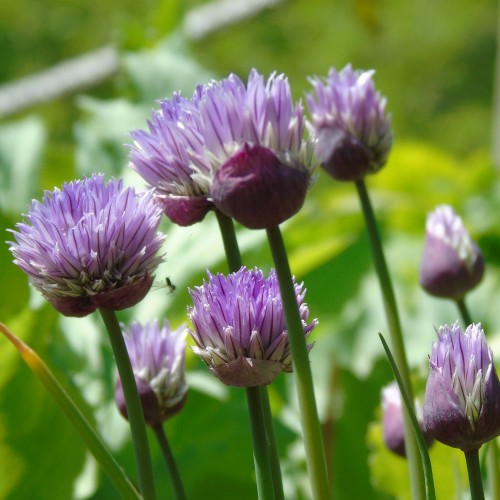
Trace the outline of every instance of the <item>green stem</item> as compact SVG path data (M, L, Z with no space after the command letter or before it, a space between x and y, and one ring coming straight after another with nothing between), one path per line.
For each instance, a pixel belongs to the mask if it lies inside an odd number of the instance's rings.
M464 323L465 328L473 323L473 321L469 311L465 303L465 301L462 297L462 299L456 300L456 304L459 310L461 316Z
M479 460L479 455L478 450L471 450L473 451L464 452L466 460L470 488L471 494L471 500L484 500L484 494L481 476Z
M267 234L278 278L288 332L289 341L293 362L294 375L301 416L301 422L308 466L310 475L313 497L317 500L329 498L329 492L326 465L325 454L314 394L311 370L304 332L296 297L286 251L279 227L267 228Z
M262 386L257 389L259 389L262 402L262 408L265 428L266 426L267 443L274 489L274 495L276 500L285 500L279 456L274 430L272 423L272 416L269 399L268 390L266 386Z
M155 496L153 473L145 424L144 416L138 393L135 379L122 332L114 311L102 308L99 310L108 332L124 394L128 418L130 425L135 455L136 466L138 471L139 485L144 500L154 500Z
M176 500L185 500L186 496L182 482L170 445L168 441L162 424L158 424L152 427L164 458L171 481L174 492L174 496Z
M237 271L242 267L242 259L236 237L233 220L218 210L215 210L216 217L218 222L222 238L229 270L230 274Z
M271 411L267 387L263 386L255 389L260 393L261 402L258 406L261 410L265 431L265 435L260 437L267 443L266 449L269 456L268 456L274 489L274 493L276 500L284 500L284 496L279 456L273 427ZM215 212L222 238L226 256L229 272L236 272L242 267L242 260L241 255L237 241L233 220L221 212L217 210ZM258 476L259 470L256 463L256 470L257 484L260 480Z
M413 406L411 399L405 389L399 370L390 350L382 334L378 333L380 338L396 379L405 407L411 420L413 430L419 449L423 465L426 489L426 500L435 500L436 497L431 463L427 447L416 415Z
M412 403L414 398L410 377L396 301L391 279L387 266L375 217L364 181L362 180L355 183L359 196L371 246L374 265L380 284L389 330L393 353L403 381L405 389ZM425 499L425 481L417 443L411 427L411 420L405 408L404 415L405 449L409 465L412 494L412 500Z
M267 441L267 434L263 416L263 412L261 395L258 387L247 387L246 392L252 433L254 461L256 475L258 495L259 500L274 500L274 489L271 466L268 452Z

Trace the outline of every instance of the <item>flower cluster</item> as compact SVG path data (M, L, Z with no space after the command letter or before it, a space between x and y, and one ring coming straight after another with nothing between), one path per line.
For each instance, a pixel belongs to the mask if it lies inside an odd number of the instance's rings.
M425 426L436 439L443 443L466 451L479 449L481 445L500 434L500 383L493 362L492 354L486 343L485 336L480 324L471 324L463 333L457 322L451 326L445 325L439 328L438 337L433 346L430 362L431 371L427 383L423 409Z
M292 370L292 362L283 307L276 275L272 270L267 279L259 269L248 270L242 266L240 270L227 276L208 274L208 282L190 291L194 306L188 309L193 328L190 332L196 344L193 349L203 360L214 374L227 385L249 387L270 384L281 371L288 372ZM307 324L309 310L303 301L305 293L304 285L293 283L306 338L317 324L317 319Z
M432 295L460 300L481 281L484 270L484 262L481 252L465 228L461 219L450 206L444 205L438 207L428 215L426 225L426 241L420 269L420 282L423 288Z
M346 181L358 181L367 174L377 172L386 162L392 143L391 117L386 114L386 99L376 92L372 77L375 71L355 71L348 65L338 73L332 67L326 79L314 78L310 80L315 90L307 95L307 101L312 117L314 133L317 137L315 152L324 169L336 179Z
M153 188L166 215L173 221L181 225L189 225L201 220L213 206L250 228L263 228L277 225L296 213L303 204L311 175L312 142L303 139L305 124L302 105L293 105L289 84L284 75L272 74L266 82L257 71L252 70L246 86L234 73L220 82L214 81L206 85L199 85L190 100L175 94L171 100L162 101L160 110L154 112L148 131L139 130L132 133L134 144L131 149L130 164Z
M184 326L172 331L166 320L161 328L156 320L143 325L134 322L124 330L125 341L133 370L142 406L146 423L151 426L157 425L171 417L181 410L185 403L187 395L187 386L185 380L185 344L186 330ZM127 416L124 396L120 378L118 379L115 391L115 401L122 415Z
M132 188L124 188L121 180L111 180L106 184L102 175L96 174L89 178L64 184L61 190L46 191L42 203L34 200L24 222L17 224L17 231L12 231L16 240L10 247L15 263L28 274L30 282L61 313L68 316L84 316L99 308L118 310L133 306L142 299L152 284L154 271L163 258L157 255L165 237L157 232L162 213L155 204L151 192L138 196Z

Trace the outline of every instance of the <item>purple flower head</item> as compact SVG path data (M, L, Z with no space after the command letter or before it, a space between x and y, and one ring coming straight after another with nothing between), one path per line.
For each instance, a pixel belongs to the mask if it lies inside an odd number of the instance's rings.
M98 308L118 310L133 306L143 298L151 286L155 269L162 259L157 253L165 238L157 230L162 212L154 203L151 192L138 196L132 188L124 188L121 180L112 180L105 184L103 176L95 174L90 178L64 184L61 190L46 191L41 203L34 200L24 222L17 224L18 231L12 231L17 242L11 242L10 249L14 257L14 263L27 273L30 281L58 311L67 316L83 317Z
M439 328L438 339L434 342L430 362L431 371L427 383L423 409L425 426L437 440L447 445L466 451L477 450L486 442L500 435L500 383L493 362L492 354L486 343L485 336L480 324L471 324L463 333L457 322L451 326L446 325Z
M157 320L148 323L143 326L137 322L133 322L124 332L127 349L133 369L146 422L149 426L154 426L166 420L180 411L184 405L187 397L187 386L185 380L185 364L186 330L184 324L176 330L171 330L169 324L165 321L161 330ZM115 391L115 401L122 415L127 418L126 406L120 378L118 379Z
M436 296L450 298L456 300L462 299L466 293L472 289L481 281L484 271L484 262L481 252L464 227L461 219L450 206L443 205L438 207L428 215L426 225L426 241L420 269L420 282L423 288L429 293Z
M286 76L273 73L267 81L257 71L252 70L249 77L247 87L234 75L207 90L206 98L199 103L205 129L206 144L213 167L214 175L210 187L210 195L218 209L248 227L255 229L273 227L294 215L302 207L310 181L312 148L310 142L303 139L305 121L301 104L294 105Z
M382 411L383 415L382 420L383 439L385 444L389 450L402 457L406 457L404 431L404 423L402 399L397 383L393 382L382 389ZM423 417L421 408L417 401L415 401L415 409L421 430L428 448L432 445L433 439L426 430L423 421Z
M240 270L227 276L208 274L208 282L190 291L194 306L188 309L193 328L190 333L196 343L192 350L202 358L214 375L227 385L245 387L259 386L271 383L279 373L292 371L292 362L284 313L277 278L273 269L267 279L259 269L248 270L242 266ZM295 291L306 338L317 324L317 319L307 324L309 312L307 306L303 301L305 294L302 285L294 282Z
M130 133L135 142L130 151L130 166L142 176L154 190L156 199L166 215L175 223L185 227L200 221L213 206L207 197L208 187L204 181L198 182L193 176L196 171L210 177L211 168L204 154L204 138L200 130L199 115L197 105L199 98L199 88L190 101L175 93L171 100L160 101L160 109L154 112L152 120L148 122L149 131L137 130Z
M313 78L309 80L315 89L306 96L307 103L312 116L313 128L317 138L315 152L324 169L336 179L346 181L359 181L367 174L377 172L386 162L392 143L392 131L390 123L390 116L386 114L386 99L376 90L372 78L375 71L353 71L350 64L337 73L332 67L326 79Z

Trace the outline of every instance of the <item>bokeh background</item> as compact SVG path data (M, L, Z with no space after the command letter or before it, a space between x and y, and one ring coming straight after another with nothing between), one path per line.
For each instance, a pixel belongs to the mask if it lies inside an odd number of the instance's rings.
M125 178L125 182L143 188L143 182L127 165L128 131L145 127L156 101L179 89L189 97L195 84L233 72L245 79L253 66L266 75L274 71L287 73L297 100L309 89L308 75L325 75L330 67L374 68L377 87L388 99L396 139L388 164L379 174L367 180L380 224L396 289L417 395L422 397L435 325L454 322L459 316L452 303L427 297L418 284L418 267L422 250L426 214L442 203L452 204L482 249L488 266L482 285L467 298L474 320L481 321L500 363L500 200L500 187L495 150L495 96L498 6L493 0L405 0L297 0L204 2L169 0L86 2L79 0L22 0L0 3L0 234L5 241L33 197L40 198L44 190L96 171ZM293 274L306 285L311 314L321 322L313 334L317 346L310 352L335 499L410 498L405 461L383 449L380 427L380 388L393 378L376 333L387 330L356 193L352 185L337 183L320 171L301 212L283 227ZM97 469L78 436L9 343L0 338L0 499L116 499L108 479ZM0 320L38 351L84 409L124 467L134 476L132 451L126 428L112 401L115 374L110 349L98 315L78 320L62 318L28 286L26 276L12 264L7 244L0 244ZM244 392L222 386L192 354L188 354L190 393L185 409L165 425L190 499L256 499L250 439ZM225 272L222 245L213 215L201 224L181 229L164 221L166 261L157 272L157 283L143 303L121 314L121 321L168 317L174 328L186 321L187 288L201 283L206 270ZM308 498L305 466L291 376L281 375L269 389L283 466L287 498ZM462 455L437 444L431 452L438 498L458 498L467 485ZM96 57L82 75L70 72L78 84L64 92L64 77L40 79L39 71L105 47L107 59ZM270 269L271 258L262 232L237 229L246 265ZM168 481L153 440L158 491L168 493ZM164 286L167 277L177 286L174 292Z

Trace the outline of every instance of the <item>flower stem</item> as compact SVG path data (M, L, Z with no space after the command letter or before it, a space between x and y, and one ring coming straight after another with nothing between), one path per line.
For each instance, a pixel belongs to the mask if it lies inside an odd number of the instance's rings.
M480 466L479 461L479 454L478 450L471 450L473 451L464 452L466 460L470 488L471 494L471 500L484 500L484 493L481 478Z
M177 500L185 500L186 496L180 475L169 443L162 424L158 424L152 427L163 455L171 481L174 492L174 498Z
M456 300L456 304L459 310L461 316L464 323L465 328L473 323L473 321L464 299Z
M267 444L267 435L264 421L261 395L258 387L247 387L246 392L252 432L254 461L256 475L258 495L259 500L272 500L275 498L271 467Z
M102 308L99 310L108 332L117 367L122 384L125 400L128 418L130 425L135 455L136 466L138 471L139 487L144 500L154 500L155 496L153 473L143 412L138 393L134 375L126 347L122 332L114 311Z
M270 465L274 490L274 497L278 500L284 500L284 496L279 456L273 426L267 386L262 386L254 389L259 392L260 403L252 409L263 413L258 418L262 420L265 432L258 436L253 435L254 447L256 438L262 442L258 446L264 446L268 455L267 461ZM223 241L229 272L236 272L242 267L242 260L241 255L237 241L233 220L221 212L216 210L216 216ZM255 464L257 483L262 482L259 475L262 468ZM256 430L262 430L259 425ZM252 433L255 429L252 425Z
M279 456L274 430L272 423L272 416L269 399L268 390L266 386L258 386L262 403L262 407L264 422L266 428L267 444L270 461L274 491L275 500L285 500Z
M242 265L242 259L236 237L233 220L218 210L215 210L216 216L223 241L228 267L230 273L238 271Z
M355 183L358 192L371 246L374 265L380 284L389 330L393 353L407 393L411 401L414 399L399 317L393 286L387 266L375 217L368 193L364 181L360 180ZM412 494L412 500L425 499L425 481L417 443L411 427L411 420L405 408L404 415L404 428L406 453L409 465Z
M325 455L313 388L312 376L304 331L300 315L285 247L279 227L267 228L267 234L278 278L288 332L288 336L292 355L295 381L301 415L301 421L307 460L311 481L313 496L317 500L329 498L329 491Z

